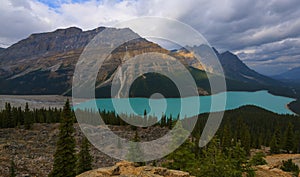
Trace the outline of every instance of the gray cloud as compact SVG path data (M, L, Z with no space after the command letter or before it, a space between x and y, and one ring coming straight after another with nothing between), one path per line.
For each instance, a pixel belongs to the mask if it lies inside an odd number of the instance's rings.
M107 0L76 3L69 1L64 1L56 0L57 8L52 8L33 0L1 0L1 5L0 9L1 13L0 20L1 25L0 38L0 45L7 44L11 44L35 32L48 31L63 27L74 26L78 26L84 29L91 29L100 26L109 26L117 22L141 16L157 16L173 18L177 19L192 26L204 35L211 44L222 51L227 50L233 51L237 54L251 67L265 74L280 72L295 66L299 63L299 55L300 47L299 43L300 33L300 0L272 0L268 1L254 0L234 0L222 1L214 0L210 1L202 0L184 0L160 1L138 0L111 1Z

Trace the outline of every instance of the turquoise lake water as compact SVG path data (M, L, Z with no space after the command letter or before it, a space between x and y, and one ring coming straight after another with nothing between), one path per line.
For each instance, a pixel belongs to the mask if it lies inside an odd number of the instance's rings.
M160 117L164 113L168 115L172 114L175 118L179 114L181 118L194 116L203 113L214 112L234 109L246 105L255 105L273 112L281 114L295 114L288 109L286 105L296 99L279 96L276 96L271 94L266 91L258 91L256 92L225 92L213 95L207 96L180 98L153 99L143 98L133 98L125 99L127 98L117 99L96 99L96 102L92 100L80 104L75 106L75 108L86 109L97 108L101 110L111 111L115 111L118 113L143 115L145 109L149 115ZM214 106L211 106L212 100L214 100ZM223 104L225 99L226 97L226 104Z

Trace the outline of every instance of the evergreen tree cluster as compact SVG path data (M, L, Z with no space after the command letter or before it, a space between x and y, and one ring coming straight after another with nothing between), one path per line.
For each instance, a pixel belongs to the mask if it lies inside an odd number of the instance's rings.
M61 121L59 129L60 130L55 152L54 157L54 161L53 168L48 177L75 177L76 175L89 170L93 167L91 165L92 161L92 157L89 152L89 143L87 139L83 139L80 150L77 158L75 147L76 147L76 143L74 135L75 130L73 125L74 123L74 116L72 112L70 106L68 99L63 109L62 114Z
M239 141L246 152L248 156L251 148L255 148L260 149L262 146L271 147L271 153L300 153L300 121L299 116L291 115L282 115L270 112L254 106L246 106L235 110L226 111L221 125L217 133L218 137L220 137L220 143L224 149L235 145ZM58 123L61 121L63 113L62 109L53 108L29 109L27 102L24 110L20 107L13 107L7 102L4 109L0 111L0 128L6 128L23 127L26 129L30 129L34 123ZM163 115L159 122L156 117L149 115L145 111L143 116L130 115L124 114L118 115L112 111L99 111L101 116L105 124L110 125L130 125L121 118L134 121L141 124L147 122L156 126L166 127L172 130L179 116L175 119L171 116L168 117ZM199 139L208 117L208 114L200 114L194 129L192 133L194 138ZM98 119L98 112L91 110L80 110L76 110L76 114L82 113L89 120ZM69 113L71 114L74 122L76 122L73 110ZM188 124L190 118L185 118L182 122ZM132 130L136 130L136 126L132 126Z
M11 103L7 103L6 102L4 110L0 110L0 128L12 128L24 126L25 129L29 129L32 127L33 123L57 123L60 121L61 113L61 109L54 108L50 108L46 109L45 108L37 109L30 109L28 105L28 103L27 102L24 110L20 107L13 107L9 104Z
M220 143L223 148L233 147L236 143L240 141L242 145L248 156L251 148L260 149L264 146L267 147L271 147L271 153L300 153L300 121L299 116L293 115L282 115L270 112L260 108L253 106L246 106L238 109L225 112L220 128L218 129L217 136L220 137ZM196 125L192 133L194 137L199 137L206 123L209 114L200 114L198 118ZM185 121L188 122L188 117Z
M10 103L6 103L4 109L0 110L0 128L8 128L23 127L26 129L30 129L34 123L60 123L63 111L62 109L50 108L30 109L27 102L24 110L20 107L12 107ZM90 120L95 120L99 118L98 115L100 112L101 117L105 124L110 125L119 125L121 126L126 125L130 125L122 119L133 121L142 124L160 125L162 127L167 127L171 129L173 125L176 120L173 120L172 116L166 117L164 114L159 122L157 117L149 115L147 117L146 109L143 116L132 115L122 114L118 115L113 111L100 110L96 111L87 109L83 110L77 109L76 114L83 114L85 118L90 121L88 122L93 124ZM73 109L71 112L72 116L76 122Z
M208 145L202 148L198 148L198 141L190 141L188 140L176 150L167 157L167 161L163 165L165 167L178 170L187 171L194 176L213 177L217 177L221 176L226 177L242 177L244 173L248 176L254 176L255 172L249 160L245 151L240 142L233 146L225 149L221 146L219 138L213 138Z
M288 172L292 172L295 177L298 177L299 173L299 167L291 160L293 159L289 159L286 161L282 161L283 165L282 163L281 169L284 171Z
M76 115L82 115L79 117L83 117L87 119L85 120L81 120L82 123L87 123L90 124L97 125L99 121L97 120L99 117L99 112L103 121L106 125L119 125L121 126L126 125L130 125L128 122L135 122L136 124L143 125L151 125L165 127L172 129L174 125L179 118L179 114L175 120L172 116L171 114L168 118L166 115L162 115L162 116L159 121L157 117L151 115L147 115L146 109L143 116L139 115L129 114L130 115L121 113L119 116L115 111L98 110L98 111L88 109L80 110L82 109L78 109L75 111ZM138 128L132 125L132 130L136 130ZM127 122L125 120L129 120ZM92 121L95 120L95 122Z
M254 106L246 106L238 109L225 112L223 120L215 138L204 148L199 148L198 143L209 114L200 114L198 118L190 139L185 142L182 146L167 157L168 160L165 165L169 168L187 171L191 172L194 176L240 176L246 172L251 177L254 173L250 165L264 164L263 154L258 154L249 160L250 149L264 146L271 147L271 153L300 153L300 121L299 116L291 115L279 115ZM75 150L76 142L74 136L74 129L73 124L76 122L74 112L70 107L69 101L67 101L63 109L47 108L49 109L32 109L26 104L25 109L12 107L9 103L6 103L5 108L0 111L0 128L4 128L23 127L29 130L34 123L60 123L60 131L55 154L53 169L49 176L62 176L71 177L83 172L91 169L92 156L89 153L89 143L85 138L82 142L80 151L77 155ZM116 113L103 110L99 111L104 122L109 125L130 125L120 118L132 119L136 122L146 123L145 121L152 123L156 122L154 126L166 127L172 129L179 119L163 115L159 122L156 117L151 116L145 111L143 116L129 115L123 114L118 116ZM98 112L91 110L77 110L76 114L81 113L91 120L97 116ZM192 118L186 118L180 121L183 128L190 126L190 122ZM133 141L139 141L139 137L137 133ZM128 158L134 158L129 151ZM130 148L136 151L137 147Z

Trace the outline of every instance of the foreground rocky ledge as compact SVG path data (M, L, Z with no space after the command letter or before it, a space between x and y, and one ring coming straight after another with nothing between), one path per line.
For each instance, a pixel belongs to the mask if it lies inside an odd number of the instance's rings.
M147 166L136 167L134 163L125 161L120 161L122 162L115 163L117 164L111 167L101 168L94 170L89 171L79 175L76 177L105 177L112 176L133 177L162 177L160 176L169 177L193 177L187 172L186 172L175 170L170 170L166 168L161 167L157 167Z

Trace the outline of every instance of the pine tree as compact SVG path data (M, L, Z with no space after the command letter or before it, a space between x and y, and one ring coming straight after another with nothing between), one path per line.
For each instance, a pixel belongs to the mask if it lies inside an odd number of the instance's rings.
M242 173L247 173L247 176L255 176L254 169L251 168L251 163L250 165L247 161L247 156L246 152L239 141L238 141L234 147L230 148L228 157L227 157L229 160L231 165L232 165L231 169L232 168L229 176L242 176Z
M168 158L166 159L170 160L162 165L165 166L165 167L177 170L187 170L187 168L191 167L196 160L195 159L195 154L190 150L193 148L193 144L188 140L187 140L177 149L166 157Z
M267 164L266 160L264 159L266 156L263 152L259 152L254 155L252 157L250 161L250 164L254 166L263 165Z
M241 132L241 144L245 151L247 155L250 155L251 138L250 132L248 126L244 124L242 129Z
M299 176L299 169L298 165L293 162L292 159L288 159L287 161L282 161L282 165L281 169L284 171L288 172L292 172L294 175L292 176L297 176L295 177Z
M284 151L285 149L287 153L291 153L289 152L292 151L294 147L294 138L293 125L290 123L289 123L287 128L285 132L284 139Z
M88 171L92 169L92 156L90 154L90 146L89 142L87 138L84 138L82 141L82 145L81 145L79 154L78 155L77 172L77 174L80 174L86 171Z
M225 176L223 177L232 176L237 176L232 174L237 173L233 170L229 160L226 157L221 151L218 140L219 139L213 138L207 146L203 153L204 153L204 157L200 159L197 170L194 168L196 172L195 171L196 176L203 176L216 177Z
M75 130L73 126L74 120L72 116L71 108L70 107L69 101L68 99L64 106L62 114L62 117L59 129L60 130L59 134L59 138L56 147L56 151L54 155L54 160L53 169L49 175L49 177L75 177L76 175L76 167L75 144L75 140L73 134Z
M231 147L232 141L231 143L232 138L231 137L231 133L230 129L228 125L225 125L223 130L222 141L221 140L221 145L223 149L223 151L227 149L225 148L227 148Z
M167 159L171 162L169 163L165 163L164 166L170 168L178 170L185 170L192 165L191 163L195 162L195 158L196 154L191 151L195 148L195 144L194 144L188 140L184 141L184 140L188 133L188 131L183 128L182 123L181 121L178 121L173 130L173 134L174 133L171 137L170 149L174 149L176 148L177 149L167 156ZM178 148L176 147L180 144L183 144Z
M18 107L18 115L19 119L17 123L17 125L24 125L24 115L21 107Z
M15 168L16 168L15 165L14 161L12 160L11 159L11 164L9 169L9 173L10 177L15 177L16 176L16 172L14 171L16 171Z
M145 108L144 112L143 123L142 122L143 128L147 128L148 121L147 112Z
M171 130L173 127L173 122L172 113L168 119L167 124L169 129Z
M294 139L294 144L293 153L296 153L294 154L299 153L300 149L300 133L298 130L295 134Z
M143 153L140 146L139 146L138 142L140 142L140 139L137 131L135 131L135 135L131 143L130 144L129 151L126 158L128 158L126 159L133 162L142 162L144 158L143 157ZM139 163L141 164L143 163Z
M5 108L3 117L3 121L2 123L4 128L12 128L11 124L12 116L11 107L10 103L5 103Z
M24 123L25 129L30 129L32 126L33 121L32 120L31 114L29 108L28 103L26 103L25 110Z
M11 119L12 117L11 122L11 127L16 127L17 125L17 123L19 119L18 109L15 107L13 107L12 110L12 115Z
M271 140L270 145L270 152L274 154L276 154L280 153L280 149L281 137L280 129L281 128L277 127Z
M166 117L166 115L162 115L162 117L160 121L160 125L161 127L165 127L167 122Z

